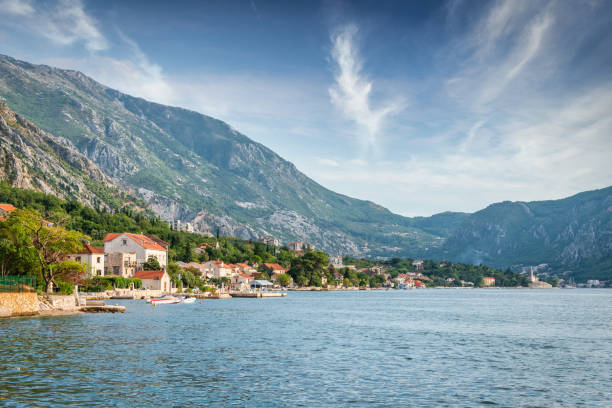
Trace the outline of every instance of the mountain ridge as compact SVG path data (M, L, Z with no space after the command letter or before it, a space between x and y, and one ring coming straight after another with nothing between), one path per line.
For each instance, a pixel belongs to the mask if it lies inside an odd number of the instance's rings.
M428 217L402 217L373 202L355 199L329 190L300 172L294 165L263 145L250 139L222 121L190 110L154 103L113 90L79 72L32 64L0 55L0 97L16 112L51 134L62 137L101 169L116 186L145 200L154 211L168 221L175 219L194 222L201 231L215 232L219 226L222 234L251 239L270 234L285 242L300 240L307 241L331 254L370 257L424 257L473 262L485 261L496 266L549 262L561 269L583 271L590 268L606 275L612 270L612 227L609 220L612 192L609 188L582 193L559 200L496 203L474 213L445 212Z

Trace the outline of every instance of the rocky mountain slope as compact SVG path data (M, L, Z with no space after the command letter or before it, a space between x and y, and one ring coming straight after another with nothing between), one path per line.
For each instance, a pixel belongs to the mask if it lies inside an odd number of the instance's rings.
M540 263L548 263L554 265L556 269L567 269L594 278L612 278L612 187L581 193L565 199L550 201L524 202L505 202L494 204L469 216L448 238L439 252L441 256L460 261L506 266L518 264L536 265Z
M41 130L25 119L11 111L5 103L0 102L0 180L18 187L40 191L70 200L77 200L93 207L108 207L118 196L119 192L109 179L89 160L75 149L70 142L62 138L55 137Z
M213 232L220 226L221 233L248 239L270 234L286 242L303 239L330 253L371 257L424 257L490 264L504 267L516 264L552 263L558 268L610 275L612 264L611 188L580 194L563 200L527 203L500 202L474 214L448 212L428 217L407 218L397 215L378 205L335 193L314 182L268 148L247 138L222 121L188 110L156 104L107 88L79 72L31 64L0 55L0 98L12 109L46 132L25 131L33 126L12 113L3 120L0 176L16 185L48 191L65 198L78 197L93 205L104 200L109 190L100 193L100 186L116 185L143 198L162 219L193 221L199 230Z
M399 216L374 203L350 198L327 190L297 170L294 166L264 146L251 140L221 121L188 110L156 104L107 88L79 72L26 63L0 55L0 95L10 107L46 131L66 138L117 183L143 197L164 220L194 221L200 231L214 231L220 225L222 233L249 239L272 234L283 241L304 240L332 253L371 256L422 256L432 248L439 247L448 231L438 223ZM447 218L461 219L465 214L448 214Z

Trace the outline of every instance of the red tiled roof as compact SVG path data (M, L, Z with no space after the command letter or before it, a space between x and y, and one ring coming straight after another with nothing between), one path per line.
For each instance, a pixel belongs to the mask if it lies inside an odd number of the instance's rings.
M241 273L240 276L244 278L250 279L251 277L252 276L247 274Z
M283 271L287 268L284 268L280 265L275 263L264 263L265 266L270 269L274 271L279 270L283 270Z
M166 251L166 249L154 240L144 235L128 233L125 233L125 235L135 241L136 243L145 248L163 251ZM105 237L104 241L107 242L111 241L124 234L114 233L108 233Z
M104 254L104 247L94 247L88 244L85 244L83 250L77 253L82 254Z
M10 213L11 212L17 209L17 208L10 204L0 204L0 209L1 209L5 211Z
M0 221L5 221L5 218L4 218L0 216Z
M161 280L165 272L165 271L162 270L148 271L139 270L141 271L137 271L134 275L134 278L140 279L151 280Z

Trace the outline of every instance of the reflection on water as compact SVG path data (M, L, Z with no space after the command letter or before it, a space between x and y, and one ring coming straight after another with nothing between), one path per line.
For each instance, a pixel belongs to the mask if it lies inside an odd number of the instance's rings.
M323 406L369 405L378 406L472 406L481 404L505 406L612 406L612 290L535 291L521 290L417 290L409 291L330 293L290 293L288 298L213 300L187 305L150 306L142 301L121 302L127 306L126 314L110 315L98 314L43 318L0 320L0 406L40 407L55 406L101 407L116 406Z

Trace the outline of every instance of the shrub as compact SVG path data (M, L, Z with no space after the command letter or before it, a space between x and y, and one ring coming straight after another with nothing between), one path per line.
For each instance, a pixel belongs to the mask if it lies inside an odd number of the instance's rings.
M61 281L57 281L57 284L58 292L63 295L69 295L73 294L74 290L74 286L72 284L65 282Z

